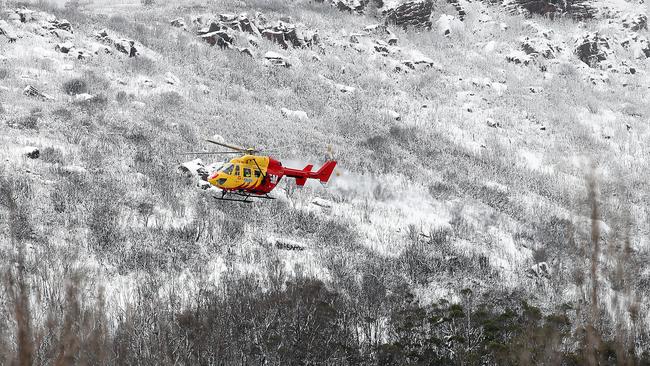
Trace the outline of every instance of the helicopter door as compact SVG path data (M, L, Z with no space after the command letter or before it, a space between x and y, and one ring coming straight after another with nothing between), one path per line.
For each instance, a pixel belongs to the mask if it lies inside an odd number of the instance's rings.
M239 165L235 165L235 168L233 174L235 181L238 185L241 185L243 183L243 179L242 179L240 167Z

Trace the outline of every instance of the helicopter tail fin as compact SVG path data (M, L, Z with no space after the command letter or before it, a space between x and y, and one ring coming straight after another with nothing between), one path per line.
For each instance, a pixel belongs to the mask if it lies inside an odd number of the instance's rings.
M328 182L330 177L336 166L337 162L333 160L329 160L315 173L316 177L315 178L319 179L321 183L326 183Z
M296 184L299 186L303 186L306 184L307 178L313 167L313 165L307 165L306 167L301 170L306 173L305 176L298 178L296 178Z

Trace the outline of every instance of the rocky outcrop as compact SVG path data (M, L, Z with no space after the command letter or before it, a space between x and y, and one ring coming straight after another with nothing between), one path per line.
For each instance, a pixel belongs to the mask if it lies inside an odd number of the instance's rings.
M285 18L270 25L261 13L257 13L254 18L250 18L245 12L239 15L231 14L219 14L218 19L210 20L205 16L198 17L193 20L193 24L198 25L197 35L206 42L211 45L216 45L222 48L232 48L235 44L239 35L244 34L249 35L242 37L250 45L256 47L259 45L259 39L263 38L276 43L286 50L290 46L297 48L315 45L320 41L316 32L306 32L302 34L298 30L296 25L289 23L290 19ZM245 54L252 54L249 49Z
M332 0L332 5L342 11L355 12L360 13L369 9L367 8L373 7L378 9L384 6L384 0ZM322 0L319 1L322 2Z
M430 29L432 25L430 18L433 10L433 0L415 0L413 1L408 1L399 5L394 8L384 9L383 12L386 18L386 22L404 28L412 27L417 28L423 28Z
M623 28L629 29L633 31L648 30L648 20L647 15L639 13L640 14L628 14L624 16L621 20L621 25L622 23Z
M106 29L103 29L95 34L95 38L100 41L113 47L118 50L118 51L127 55L130 57L134 57L139 54L135 46L135 42L134 40L119 38L110 35Z
M581 37L578 41L574 52L579 59L591 67L595 67L598 63L607 59L611 52L609 41L607 37L602 36L598 32L594 33L589 33Z
M447 0L447 2L453 6L456 10L458 14L458 18L462 21L464 20L467 13L460 3L459 0Z
M297 31L295 25L285 23L280 21L276 25L263 29L261 33L263 37L275 43L279 44L282 48L287 49L291 45L296 48L304 47L306 45L305 41L298 36Z
M523 13L529 16L533 14L542 15L552 18L567 16L577 20L581 20L593 18L597 10L591 5L589 0L571 0L565 1L543 0L513 0L504 2L506 9L513 13Z
M35 23L43 29L48 31L61 30L71 33L73 33L73 29L71 23L65 19L60 19L53 15L45 12L31 10L24 8L12 10L8 10L8 19L16 23Z
M650 41L645 37L637 34L627 38L621 42L621 46L632 51L633 57L637 59L650 58Z
M555 45L550 41L548 39L536 37L532 38L526 37L521 40L521 49L528 55L532 57L536 57L540 56L544 58L549 59L555 58L557 54L561 51L560 47Z
M213 23L208 29L207 31L199 30L198 35L201 39L207 43L212 46L218 46L221 48L231 48L234 40L234 37L230 35L227 29L222 29L217 23Z

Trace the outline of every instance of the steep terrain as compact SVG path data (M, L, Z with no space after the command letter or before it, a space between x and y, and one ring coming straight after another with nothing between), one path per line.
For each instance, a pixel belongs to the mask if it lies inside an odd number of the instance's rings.
M648 360L649 233L650 47L646 5L641 1L263 1L96 2L6 3L0 21L0 127L2 250L6 275L0 349L9 361L25 347L25 337L14 338L15 329L32 329L35 362L68 356L80 363L211 363L210 357L227 358L234 363L409 363L418 358L461 364L553 364ZM301 188L286 180L274 193L278 200L244 205L217 201L196 170L214 168L215 161L181 154L190 151L210 151L204 139L215 135L242 146L285 147L276 156L288 166L321 165L330 146L340 166L327 188L316 184ZM252 314L238 342L228 329L240 329L213 314ZM282 321L303 326L312 333L267 333ZM83 347L106 349L107 358L84 358ZM222 348L201 341L223 337L232 342ZM434 322L415 328L422 310ZM510 313L523 317L510 328L504 323ZM84 335L70 349L71 328ZM492 328L515 329L500 338ZM436 358L422 350L430 343ZM55 339L39 345L39 335ZM549 337L548 328L564 330ZM346 339L333 347L331 339Z

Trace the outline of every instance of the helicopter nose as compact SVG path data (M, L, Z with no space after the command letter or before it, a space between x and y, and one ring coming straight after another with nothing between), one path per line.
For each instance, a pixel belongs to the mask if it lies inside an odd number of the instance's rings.
M220 172L215 172L210 178L209 176L208 182L212 184L213 185L220 187L221 186L225 183L227 179L225 175L224 175Z
M208 182L214 185L216 185L216 183L218 179L220 174L219 172L215 172L208 178Z

